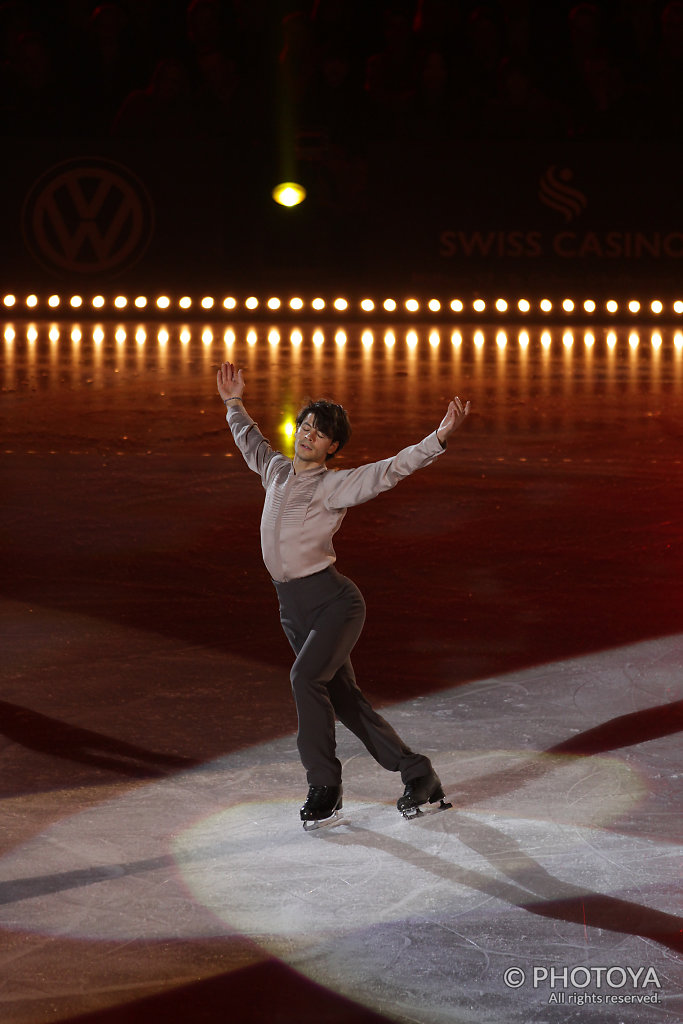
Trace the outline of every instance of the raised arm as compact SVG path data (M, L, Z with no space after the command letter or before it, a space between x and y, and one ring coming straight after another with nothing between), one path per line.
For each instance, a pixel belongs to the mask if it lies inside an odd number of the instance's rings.
M326 503L329 508L346 508L366 502L382 492L393 488L399 481L434 462L444 452L448 438L462 424L469 413L470 403L464 404L457 396L449 404L446 414L437 429L417 444L401 450L398 454L388 459L364 465L352 470L342 470L326 475L323 484L326 494Z
M243 402L245 383L242 369L236 370L232 363L224 362L217 372L217 389L227 409L227 421L236 444L243 456L249 468L260 475L265 486L265 476L268 465L274 457L283 458L279 453L274 452L266 438L262 435L257 425L247 412Z

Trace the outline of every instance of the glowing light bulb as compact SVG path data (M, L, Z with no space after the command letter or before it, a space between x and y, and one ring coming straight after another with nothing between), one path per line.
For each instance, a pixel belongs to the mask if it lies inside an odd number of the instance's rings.
M290 299L289 305L292 310L301 310L304 305L303 299L299 297L294 297Z
M530 311L531 307L529 300L523 298L518 301L518 308L521 312L526 313Z
M450 303L450 307L453 312L462 312L464 307L463 302L459 299L453 299Z
M659 300L654 300L651 304L651 310L654 314L659 315L663 310L663 303Z
M596 308L596 304L594 300L590 299L586 299L583 304L584 310L588 313L593 313Z
M300 184L293 182L283 182L274 187L271 194L275 202L282 206L289 208L299 205L305 200L307 194L305 188Z
M3 299L3 304L9 308L13 307L16 303L16 296L10 294L6 294Z
M574 311L575 305L574 300L567 298L563 300L562 307L565 312L569 313Z
M255 296L251 296L246 299L245 303L246 309L253 310L257 308L259 304L258 300Z
M405 304L405 308L410 312L415 312L419 311L419 302L411 297L410 299L406 300Z
M335 300L333 304L334 308L338 311L345 311L348 307L348 301L344 298L340 297Z
M473 304L473 309L477 312L481 312L485 311L486 307L485 301L481 299L476 299Z
M83 302L82 297L78 295L73 295L70 300L70 305L74 308L80 308Z
M182 296L178 303L180 309L186 310L191 308L192 304L192 300L190 296Z
M431 298L428 303L428 307L431 312L439 312L441 309L441 302L437 299Z
M640 311L641 306L639 300L630 300L628 304L628 308L631 313L636 313Z
M147 296L137 296L134 301L136 308L141 309L146 308L147 304Z
M388 312L394 312L396 309L396 301L392 298L386 298L383 303L383 308Z
M52 308L57 308L60 304L60 297L57 295L51 295L48 299L48 306Z
M235 309L237 304L237 300L232 296L224 297L223 304L224 309Z
M104 296L100 295L95 295L92 300L92 304L93 308L99 309L103 308L105 304L105 300Z
M159 309L168 309L170 305L170 297L163 295L157 298L156 304Z
M26 304L28 308L35 308L38 303L38 297L34 294L32 294L27 296L26 300Z
M214 305L214 298L210 296L204 296L201 301L201 305L203 309L212 309Z
M618 310L618 303L614 300L608 300L606 303L606 308L609 313L616 313Z
M545 298L540 301L540 309L544 312L551 312L553 307L552 303L549 299Z
M326 304L324 299L317 297L313 299L311 304L313 309L320 311L324 309Z
M498 312L506 312L508 308L508 302L504 299L500 298L496 301L495 306Z
M121 309L127 307L127 297L119 295L115 297L114 301L114 305L117 309Z
M267 305L270 310L276 310L280 308L281 304L281 300L276 297L272 297L268 299Z
M365 312L369 312L373 311L375 307L375 303L370 299L365 299L361 300L360 306Z

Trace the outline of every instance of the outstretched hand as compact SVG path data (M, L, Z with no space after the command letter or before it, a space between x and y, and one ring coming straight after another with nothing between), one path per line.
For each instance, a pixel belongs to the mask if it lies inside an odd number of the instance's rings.
M245 386L242 368L236 371L234 364L225 361L217 372L217 385L220 396L224 401L230 398L242 397Z
M464 405L460 398L456 396L449 404L447 411L437 430L437 437L442 444L445 444L450 435L461 426L470 411L470 403L468 400Z

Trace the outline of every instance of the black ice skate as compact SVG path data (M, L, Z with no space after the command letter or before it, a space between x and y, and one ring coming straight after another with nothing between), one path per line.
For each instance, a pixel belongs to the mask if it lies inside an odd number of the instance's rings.
M444 792L439 778L433 770L429 774L410 780L406 784L404 794L397 800L397 807L404 817L409 820L424 814L420 806L429 803L430 805L440 801L439 806L432 810L443 810L452 808L452 804L445 802Z
M310 786L306 800L300 811L300 816L303 822L303 828L307 831L334 824L340 819L340 813L342 806L342 785L337 786Z

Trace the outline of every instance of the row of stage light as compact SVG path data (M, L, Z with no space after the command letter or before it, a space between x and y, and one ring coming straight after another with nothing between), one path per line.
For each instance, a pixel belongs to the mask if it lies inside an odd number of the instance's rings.
M513 301L500 297L496 299L475 298L464 300L459 298L422 300L412 297L399 300L392 298L378 300L367 297L356 300L340 296L333 298L295 296L284 299L276 296L262 297L251 295L244 297L227 296L222 298L206 295L200 298L184 295L174 298L165 294L155 296L97 295L88 298L75 294L68 296L53 294L41 297L32 292L22 297L12 294L4 294L2 305L15 316L23 317L63 310L84 315L120 314L124 311L152 314L187 316L194 310L215 315L229 314L231 318L296 315L320 316L323 312L335 316L404 316L408 318L473 315L477 318L508 316L613 317L651 316L658 319L683 318L683 298L665 302L658 298L645 301L637 299L556 299L544 298L532 300L524 297Z
M113 340L121 346L131 338L143 346L154 332L141 325L134 328L127 328L121 324L110 329L96 323L90 330L90 337L95 345L102 345L113 333ZM172 333L182 345L190 345L197 333L206 347L221 339L221 333L205 326L195 333L189 326L182 326ZM574 329L556 330L547 329L539 331L537 339L543 349L549 350L554 342L561 341L565 349L570 349L576 341ZM471 342L475 349L482 349L488 340L494 340L499 350L505 350L513 333L500 329L492 333L474 328L471 332ZM254 327L244 330L242 337L248 347L255 347L262 339L272 347L279 346L283 332L273 327L260 331ZM443 340L448 340L453 348L459 349L469 338L458 330L443 331L433 328L425 334L431 349L437 349ZM380 331L366 329L360 332L361 345L367 350L371 349L379 333L386 349L393 349L398 339L397 332L383 327ZM80 344L88 335L82 326L76 324L65 330L54 323L47 329L47 337L54 345L66 334L74 344ZM349 337L345 329L337 329L332 333L318 328L310 330L310 340L315 348L321 348L329 337L340 349L347 344ZM601 336L608 350L615 350L619 344L620 336L616 330L606 330ZM25 325L24 338L33 346L43 333L35 323ZM406 346L414 350L420 345L420 333L416 330L408 329L403 332ZM625 336L629 349L636 350L645 339L638 330L632 330ZM295 349L304 343L304 333L298 328L291 328L288 333L289 342ZM11 346L18 339L17 330L13 324L5 323L3 333L5 342ZM222 333L222 339L228 350L239 341L234 328L226 328ZM664 337L660 330L654 329L649 332L652 350L657 351L663 347ZM591 350L599 338L593 331L585 329L581 334L585 349ZM517 341L521 350L525 350L532 344L532 336L526 329L517 332ZM156 342L165 347L173 336L166 326L156 329ZM671 330L671 340L677 353L683 353L683 330Z

